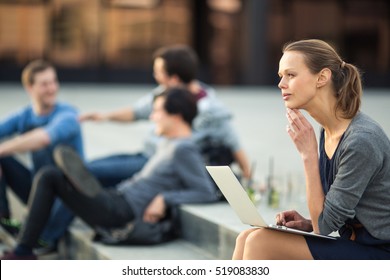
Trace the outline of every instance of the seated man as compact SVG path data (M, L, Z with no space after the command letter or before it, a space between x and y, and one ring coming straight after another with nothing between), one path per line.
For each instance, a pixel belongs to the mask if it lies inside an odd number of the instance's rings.
M193 203L210 202L216 200L211 183L198 150L191 139L191 124L197 112L196 100L193 95L183 88L169 88L155 98L151 118L155 125L156 133L164 137L155 153L140 172L113 188L102 188L98 181L89 172L77 155L70 149L66 147L61 147L55 151L55 159L59 169L54 167L47 167L37 174L34 181L34 195L31 200L31 206L30 211L19 237L19 243L13 251L5 254L1 259L37 259L31 250L36 242L48 218L54 200L58 197L78 216L93 228L108 234L113 233L115 229L122 228L126 229L131 222L142 220L147 223L157 223L163 219L170 207L183 203ZM111 240L117 239L118 243L127 241L128 235L118 235L112 234Z
M55 69L50 63L40 60L36 60L29 63L22 72L22 83L30 99L31 104L0 121L0 140L5 139L0 145L0 225L14 236L19 229L12 220L6 193L6 186L10 188L23 203L27 204L31 188L33 176L45 165L54 165L52 154L55 147L60 144L66 144L75 149L79 155L83 157L82 135L76 108L70 105L57 100L59 86ZM56 242L59 237L56 231L56 223L69 223L73 216L69 210L57 203L53 210L50 226L43 233L42 237L47 244ZM32 167L27 167L14 156L27 151L32 161Z
M144 96L130 108L119 109L106 113L94 112L81 115L80 120L129 122L148 119L151 113L153 97L166 88L172 86L184 86L197 98L198 114L193 123L193 139L200 149L205 163L209 165L229 165L234 161L240 166L242 178L250 179L250 166L246 155L240 143L239 138L231 123L232 115L230 111L218 101L212 88L196 80L196 73L198 60L194 51L187 46L181 45L159 48L154 55L154 76L159 86L151 93ZM115 185L124 179L128 178L141 169L154 152L159 138L152 134L146 139L144 150L140 153L128 155L114 155L93 161L88 164L88 168L101 182L105 186Z

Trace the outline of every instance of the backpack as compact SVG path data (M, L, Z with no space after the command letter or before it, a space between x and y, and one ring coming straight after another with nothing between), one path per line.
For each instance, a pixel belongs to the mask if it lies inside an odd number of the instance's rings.
M200 147L201 147L200 151L204 161L206 165L217 166L225 165L229 165L233 163L234 162L234 158L232 150L230 148L223 144L218 141L213 140L209 137L207 137L200 142Z
M120 228L110 228L110 229L98 227L95 228L96 233L94 241L98 241L108 245L153 245L158 244L172 240L180 236L180 228L178 210L176 207L167 208L167 214L163 219L156 223L145 223L142 219L138 219Z
M200 142L200 151L206 166L207 165L212 166L219 166L230 165L234 162L234 158L232 150L228 147L220 142L212 139L208 136ZM214 187L215 193L219 201L226 201L226 199L211 177L210 175L209 175Z

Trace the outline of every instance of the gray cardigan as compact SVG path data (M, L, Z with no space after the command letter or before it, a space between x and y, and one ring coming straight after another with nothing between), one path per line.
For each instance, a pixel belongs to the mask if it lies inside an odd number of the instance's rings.
M335 158L333 173L335 179L325 199L323 211L319 217L319 229L322 234L328 234L341 228L347 219L357 218L371 235L379 239L386 240L390 240L390 143L389 139L381 127L376 122L366 115L362 113L358 113L353 119L346 131L342 140L334 156Z

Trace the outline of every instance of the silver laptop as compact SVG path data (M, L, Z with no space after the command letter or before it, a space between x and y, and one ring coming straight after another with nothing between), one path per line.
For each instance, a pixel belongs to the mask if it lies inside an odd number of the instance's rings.
M246 192L232 171L229 166L206 166L207 170L223 194L242 222L255 227L259 227L268 228L280 231L283 231L295 234L312 236L329 239L336 239L336 237L316 234L312 232L307 232L283 226L275 225L266 223L257 210L257 209L248 196Z

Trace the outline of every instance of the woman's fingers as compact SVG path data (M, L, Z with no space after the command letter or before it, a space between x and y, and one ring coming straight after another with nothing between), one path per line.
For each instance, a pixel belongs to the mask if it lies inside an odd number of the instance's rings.
M276 224L279 225L283 225L285 221L284 220L284 216L282 212L280 214L279 212L276 216Z
M308 123L308 122L304 116L299 110L293 109L287 109L287 111L286 115L291 127L294 131L299 131L306 127Z

